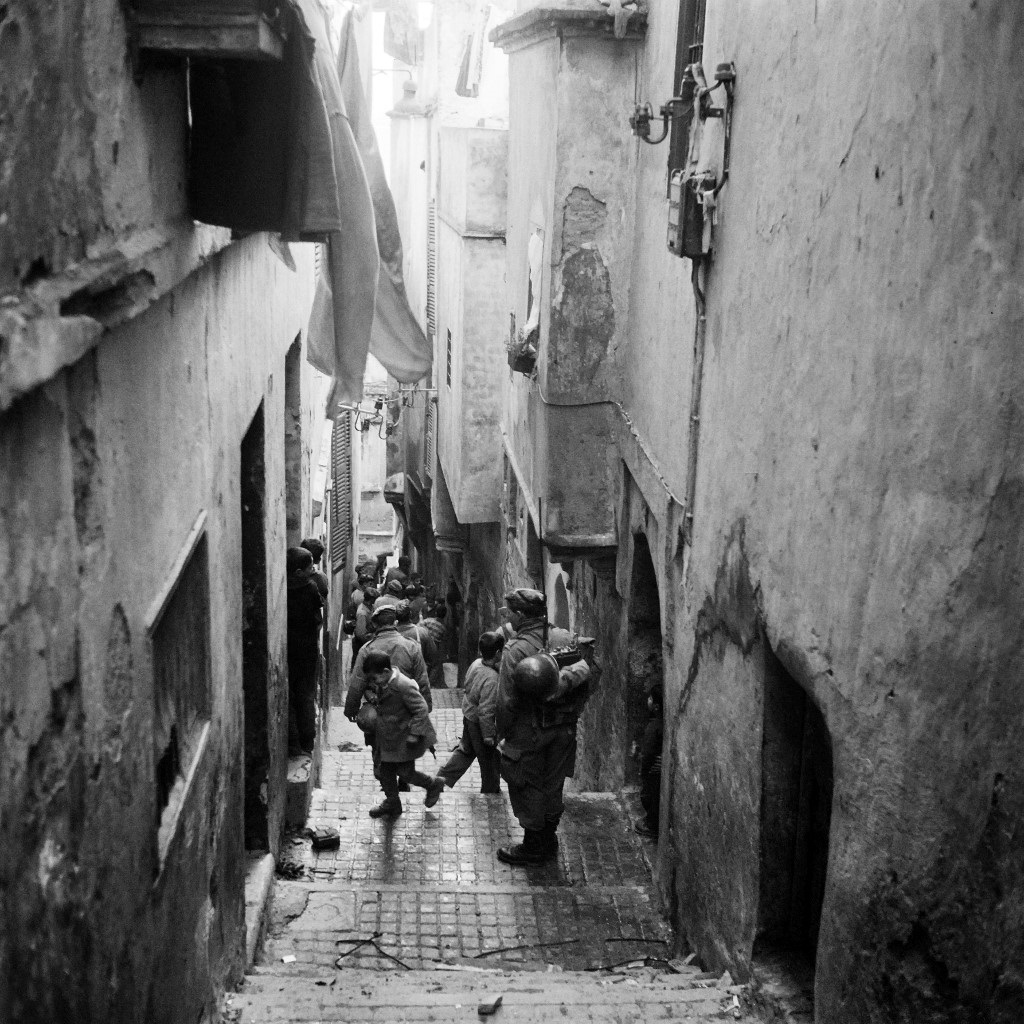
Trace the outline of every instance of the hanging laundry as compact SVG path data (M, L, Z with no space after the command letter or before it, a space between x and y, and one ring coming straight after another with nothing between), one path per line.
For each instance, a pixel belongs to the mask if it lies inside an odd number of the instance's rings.
M399 383L416 383L429 373L432 362L432 350L409 304L403 277L403 250L394 201L387 179L362 86L351 12L342 23L338 63L338 73L349 121L364 167L373 204L380 263L374 321L369 350Z
M421 54L421 33L418 26L417 12L415 0L393 0L385 15L383 47L386 54L410 66L416 66L419 62Z
M362 383L374 320L379 262L373 200L360 153L352 130L323 11L316 0L292 0L300 10L315 40L315 69L330 126L337 204L342 228L327 235L327 261L318 281L307 334L309 363L334 378L332 409L338 402L357 402L362 396Z

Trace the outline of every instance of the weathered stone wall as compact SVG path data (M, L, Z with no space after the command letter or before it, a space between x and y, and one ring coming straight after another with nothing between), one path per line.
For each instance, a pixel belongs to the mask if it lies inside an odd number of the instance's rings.
M505 353L507 305L504 293L507 138L506 131L442 127L439 136L437 291L438 357L437 449L457 519L463 524L497 521L501 486L501 391L508 374Z
M519 321L525 316L527 217L546 231L544 262L565 285L565 242L553 247L551 211L567 196L571 238L583 238L577 281L603 295L599 240L606 224L634 228L626 344L612 345L619 378L610 435L636 486L593 490L594 503L615 502L619 546L614 580L577 565L571 596L576 626L599 637L607 672L584 717L578 783L617 785L628 703L631 536L646 534L659 584L668 708L661 875L679 925L709 966L747 975L764 909L762 818L763 758L767 681L784 671L822 713L834 769L828 866L817 951L817 1017L824 1022L1019 1018L1024 1011L1022 803L1024 700L1009 681L1021 678L1021 544L1011 511L1019 501L1024 380L1018 350L1023 321L1020 191L1023 15L991 0L965 5L764 5L733 0L708 7L704 68L732 59L739 68L729 181L723 190L707 292L707 343L701 408L690 409L695 319L689 264L664 249L667 147L635 146L635 210L609 216L601 190L558 176L593 140L595 117L547 119L553 41L511 55L509 293ZM555 501L537 468L573 450L571 428L542 414L535 386L516 377L506 415L512 450L532 500ZM638 94L657 105L671 94L678 4L650 4ZM573 60L556 68L573 112L588 109L571 85L594 80L591 105L623 86L614 61ZM541 304L557 342L595 326L594 303L565 304L554 291ZM681 539L690 429L700 422L692 549ZM597 380L600 344L566 378L584 387ZM509 582L520 573L514 550L503 562Z
M0 815L7 824L0 835L0 1008L5 1019L193 1021L212 1012L217 991L240 971L243 953L242 600L239 452L241 440L262 400L266 433L266 531L269 619L269 831L273 850L282 823L287 712L285 655L284 358L288 344L303 327L311 298L312 265L307 247L297 247L299 277L286 270L258 236L232 246L140 317L108 335L96 350L14 405L0 422L0 675L1 679ZM204 512L209 566L211 690L209 738L188 788L162 872L157 860L153 670L146 620L197 517Z
M704 67L735 59L739 73L730 181L723 192L710 282L694 533L679 614L665 620L672 767L663 797L672 821L661 847L662 874L684 931L711 965L746 973L757 931L765 666L775 656L820 709L831 736L835 772L828 873L817 960L817 1017L826 1022L1019 1018L1024 1013L1021 758L1024 747L1024 699L1010 681L1021 676L1021 543L1013 512L1021 487L1022 324L1020 187L1023 14L987 0L968 5L799 5L779 8L734 0L709 6ZM688 264L663 249L665 148L640 147L630 346L620 349L624 404L669 488L684 494L693 319ZM651 4L642 94L659 103L671 90L673 11Z
M10 293L66 268L68 264L102 252L123 236L159 227L186 215L186 91L182 66L148 66L138 85L128 73L124 7L118 0L33 0L0 10L0 149L5 153L0 188L4 196L4 217L0 219L0 294Z

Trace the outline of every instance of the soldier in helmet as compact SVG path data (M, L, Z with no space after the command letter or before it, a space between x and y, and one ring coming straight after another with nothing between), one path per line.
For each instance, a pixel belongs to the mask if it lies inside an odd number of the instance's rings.
M503 732L502 726L505 713L504 709L512 700L512 677L516 665L524 658L544 650L547 643L546 628L546 604L544 596L541 592L527 588L519 588L505 595L505 605L509 625L512 632L503 650L500 664L497 718L498 735L500 740Z
M498 860L514 865L539 864L557 855L557 829L563 810L562 792L565 779L574 773L576 750L576 724L589 693L590 668L584 659L560 670L553 658L543 652L547 627L543 594L521 588L505 596L515 634L503 651L499 680L498 730L501 772L507 783L513 810L525 832L522 843L498 850Z

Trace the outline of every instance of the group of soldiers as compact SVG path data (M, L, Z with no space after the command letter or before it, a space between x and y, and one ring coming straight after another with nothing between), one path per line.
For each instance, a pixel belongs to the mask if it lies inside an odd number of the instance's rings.
M570 647L568 632L548 626L545 596L534 589L520 588L505 595L505 622L501 629L481 635L478 658L467 673L463 699L463 736L457 749L434 777L416 769L416 760L437 744L431 717L431 688L421 644L398 628L400 603L376 605L371 614L373 631L354 659L344 714L360 725L372 750L375 771L385 799L369 811L372 817L393 817L402 814L401 791L415 785L426 790L424 805L434 807L446 786L453 786L476 759L481 767L481 792L499 793L499 774L507 785L512 809L524 831L523 842L497 850L497 859L512 865L540 864L558 855L557 831L563 812L563 785L575 770L577 722L597 678L588 647Z

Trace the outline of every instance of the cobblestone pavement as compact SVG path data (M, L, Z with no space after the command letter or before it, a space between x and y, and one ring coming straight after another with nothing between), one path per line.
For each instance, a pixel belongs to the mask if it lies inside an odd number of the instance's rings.
M382 797L361 734L335 711L330 750L324 755L321 789L314 792L310 825L337 825L342 835L339 849L316 852L304 837L287 838L281 856L301 878L276 880L270 925L261 962L229 1004L227 1018L253 1022L475 1020L478 1000L501 993L505 1000L495 1019L508 1022L558 1019L616 1021L735 1019L736 991L692 966L671 974L668 963L676 954L671 931L657 908L643 846L614 797L590 794L568 797L557 862L527 869L503 866L494 856L497 847L522 836L505 795L481 796L476 766L430 810L424 809L422 789L403 795L404 814L392 821L370 819L366 812ZM434 722L438 733L439 765L461 735L460 692L435 692ZM435 769L429 753L418 765L429 772Z

